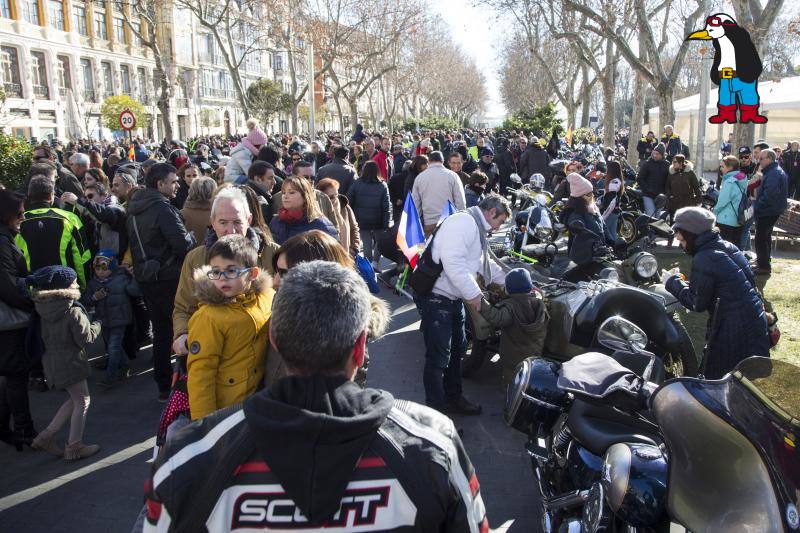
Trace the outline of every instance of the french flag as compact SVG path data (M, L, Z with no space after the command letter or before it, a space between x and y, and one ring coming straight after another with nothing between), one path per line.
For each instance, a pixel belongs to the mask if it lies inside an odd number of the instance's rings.
M413 200L410 191L407 195L398 228L396 243L410 263L412 269L415 268L418 259L424 247L425 241L424 233L418 212Z

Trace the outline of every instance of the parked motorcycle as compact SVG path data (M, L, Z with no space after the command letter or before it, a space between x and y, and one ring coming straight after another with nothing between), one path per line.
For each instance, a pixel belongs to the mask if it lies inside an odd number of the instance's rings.
M666 381L658 358L646 351L647 334L628 320L613 316L604 321L597 333L598 342L613 352L610 356L589 352L561 365L540 358L522 361L508 390L504 415L508 425L528 435L527 448L542 496L542 530L548 533L717 531L780 532L800 529L797 500L800 489L800 454L795 446L800 416L800 367L759 356L746 359L721 380L679 378Z

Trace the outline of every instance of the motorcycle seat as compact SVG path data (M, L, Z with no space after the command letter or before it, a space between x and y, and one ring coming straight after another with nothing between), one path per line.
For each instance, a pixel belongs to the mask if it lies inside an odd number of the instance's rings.
M642 422L634 418L607 406L595 404L575 398L569 412L567 426L572 436L585 448L594 454L602 457L613 444L627 442L648 444L657 446L661 443L653 433L652 429Z

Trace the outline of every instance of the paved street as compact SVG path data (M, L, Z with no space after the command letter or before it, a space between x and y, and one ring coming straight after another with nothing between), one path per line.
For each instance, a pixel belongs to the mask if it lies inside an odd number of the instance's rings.
M142 351L132 365L139 375L111 392L100 391L91 382L92 400L84 441L103 445L102 451L90 459L71 464L28 448L21 454L6 446L0 447L0 532L101 533L128 531L141 507L143 482L148 472L155 432L162 406L155 399L155 386L146 368L149 351ZM503 394L499 382L499 369L490 364L479 378L465 383L466 395L483 403L483 416L459 418L456 423L464 432L464 442L478 473L490 523L495 531L530 532L538 526L537 493L529 462L523 448L524 436L506 428L502 420ZM373 386L387 389L398 397L419 401L424 399L421 377L424 353L416 309L407 299L390 294L384 289L382 294L392 305L395 314L389 336L370 346L371 362L368 382ZM43 428L66 397L66 393L50 391L45 393L31 392L32 410L37 428Z

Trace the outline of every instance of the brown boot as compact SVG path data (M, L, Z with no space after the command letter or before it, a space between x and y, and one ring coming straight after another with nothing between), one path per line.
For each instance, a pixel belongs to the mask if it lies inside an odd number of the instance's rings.
M31 446L34 449L44 451L57 457L61 457L64 455L64 451L58 445L56 441L56 435L45 430L38 434L38 436L32 441Z
M67 461L73 461L88 457L95 454L100 451L100 445L87 445L81 442L75 443L67 446L64 452L64 459Z

